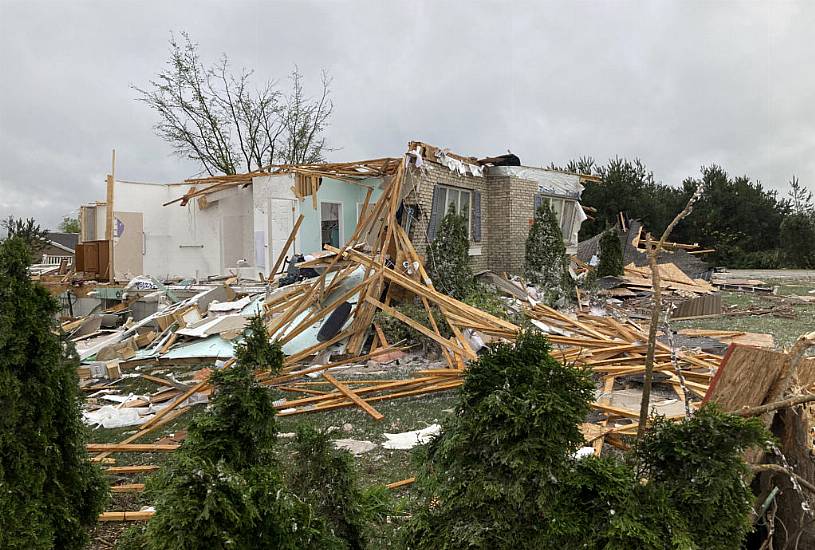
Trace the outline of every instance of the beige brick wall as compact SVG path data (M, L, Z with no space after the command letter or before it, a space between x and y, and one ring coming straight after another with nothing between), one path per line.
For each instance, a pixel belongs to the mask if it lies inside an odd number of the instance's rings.
M534 214L534 196L538 189L537 182L506 176L488 176L488 184L490 188L489 207L492 235L489 245L489 269L496 272L522 273L525 254L525 243Z
M441 185L470 190L478 190L481 194L481 242L471 241L470 245L473 252L480 248L480 254L470 255L473 270L476 272L488 269L488 249L487 245L491 231L487 205L488 199L488 182L487 177L478 177L470 175L462 176L452 172L444 166L425 160L424 167L427 171L421 171L411 167L406 179L406 184L412 188L405 199L405 204L414 204L419 206L418 221L414 220L410 233L411 240L418 253L424 258L427 245L427 233L432 207L433 188L437 185Z
M471 249L480 247L480 255L470 255L474 272L489 269L496 272L522 273L525 253L525 243L534 214L534 196L538 189L537 182L509 176L461 176L436 163L425 161L426 172L411 168L405 183L411 188L405 199L405 203L419 206L418 221L414 221L410 233L411 240L419 253L424 257L427 244L426 238L432 207L433 188L438 185L481 191L481 242L470 242Z

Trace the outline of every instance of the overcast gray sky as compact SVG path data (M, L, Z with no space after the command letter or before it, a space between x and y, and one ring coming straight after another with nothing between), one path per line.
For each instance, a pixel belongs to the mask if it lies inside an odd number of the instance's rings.
M207 62L226 52L236 65L255 69L258 78L284 79L296 63L305 75L307 88L317 93L321 67L332 74L335 112L328 135L334 161L402 154L409 139L420 139L467 155L484 156L512 150L528 165L546 165L588 154L603 162L614 155L642 158L662 182L676 183L697 172L701 164L720 163L732 174L745 174L781 190L794 172L810 189L815 188L815 2L658 1L450 2L413 0L409 2L293 1L152 2L0 0L0 216L31 216L50 228L85 202L104 199L104 177L110 168L110 149L117 150L117 179L171 183L196 174L197 167L172 155L170 147L153 134L154 114L135 100L130 84L144 85L166 63L170 31L188 31Z

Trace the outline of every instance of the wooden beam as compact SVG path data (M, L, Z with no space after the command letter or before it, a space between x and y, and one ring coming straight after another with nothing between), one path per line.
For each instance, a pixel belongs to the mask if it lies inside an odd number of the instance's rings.
M110 485L110 489L112 493L121 493L142 492L145 488L145 484L141 483L135 483L131 484Z
M98 521L103 522L141 521L146 521L155 515L155 511L108 511L106 512L102 512L98 517Z
M297 233L304 218L304 214L300 214L294 225L292 230L287 240L279 254L268 278L269 282L273 281L275 275L282 264L288 250L296 238Z
M381 420L385 417L375 409L348 387L337 380L328 372L323 372L322 377L333 385L342 393L356 404L367 413L375 420Z
M113 174L108 174L106 181L106 215L105 238L108 242L109 251L108 252L108 274L109 282L114 283L114 267L113 269L114 259L113 226L114 220L113 212L114 204L114 183Z
M156 465L133 465L131 466L114 466L105 468L103 471L108 474L121 474L144 473L156 472L160 467Z
M409 478L393 482L387 484L385 488L392 490L413 484L417 479L414 477Z
M176 450L181 446L177 444L130 444L108 443L86 443L86 450L90 452L171 452Z

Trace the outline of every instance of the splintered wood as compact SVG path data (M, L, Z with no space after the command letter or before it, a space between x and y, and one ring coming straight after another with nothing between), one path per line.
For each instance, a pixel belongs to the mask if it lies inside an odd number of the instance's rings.
M636 434L639 415L639 390L623 392L613 388L620 377L643 374L645 370L645 357L647 349L647 332L632 320L597 316L579 312L575 315L569 315L538 303L525 311L535 326L549 335L553 356L567 363L584 365L602 378L602 389L592 407L601 415L596 427L584 432L599 455L605 437L613 445L623 445L617 436ZM654 372L661 374L660 378L676 394L675 398L652 403L652 411L666 416L680 418L684 416L682 403L690 397L703 398L720 363L720 357L706 352L672 349L665 343L657 341Z
M261 383L282 387L287 392L299 392L307 397L281 400L275 404L281 416L331 410L344 407L358 407L377 421L384 417L370 403L403 397L416 396L455 388L461 385L464 362L477 357L466 336L467 331L478 331L497 338L513 339L519 327L436 291L397 216L404 190L405 162L395 161L395 172L375 205L365 208L352 237L342 248L325 247L325 251L303 266L321 268L320 277L300 284L283 302L266 302L267 328L270 335L284 343L289 342L322 319L330 319L345 302L353 303L349 322L337 327L335 334L287 358L281 376L259 375ZM326 372L330 368L359 362L401 350L397 344L389 344L381 330L375 331L372 317L380 310L438 343L448 367L428 374L417 373L413 378L393 380L373 380L362 383L338 380ZM392 306L391 301L397 293L403 301L406 296L422 304L429 318L429 327L406 316ZM313 364L305 364L335 345L344 346L344 359ZM325 382L296 383L303 375L321 373ZM454 335L449 338L442 335L439 323L446 323ZM363 352L370 335L374 337L369 353ZM314 168L310 175L325 175Z

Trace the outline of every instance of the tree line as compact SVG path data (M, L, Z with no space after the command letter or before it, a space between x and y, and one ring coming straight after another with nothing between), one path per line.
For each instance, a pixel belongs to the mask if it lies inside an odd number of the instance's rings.
M639 159L612 158L603 166L590 157L581 157L558 169L599 176L603 181L586 183L581 204L597 210L581 227L581 240L598 234L615 225L620 212L633 219L639 219L652 234L660 234L670 222L674 213L680 210L699 185L704 185L705 191L690 215L676 226L671 238L677 242L696 243L716 250L705 258L708 262L733 268L815 268L815 213L811 192L793 175L785 195L765 187L762 183L747 176L731 176L723 167L716 165L703 166L698 176L686 178L679 187L657 182L652 171Z

